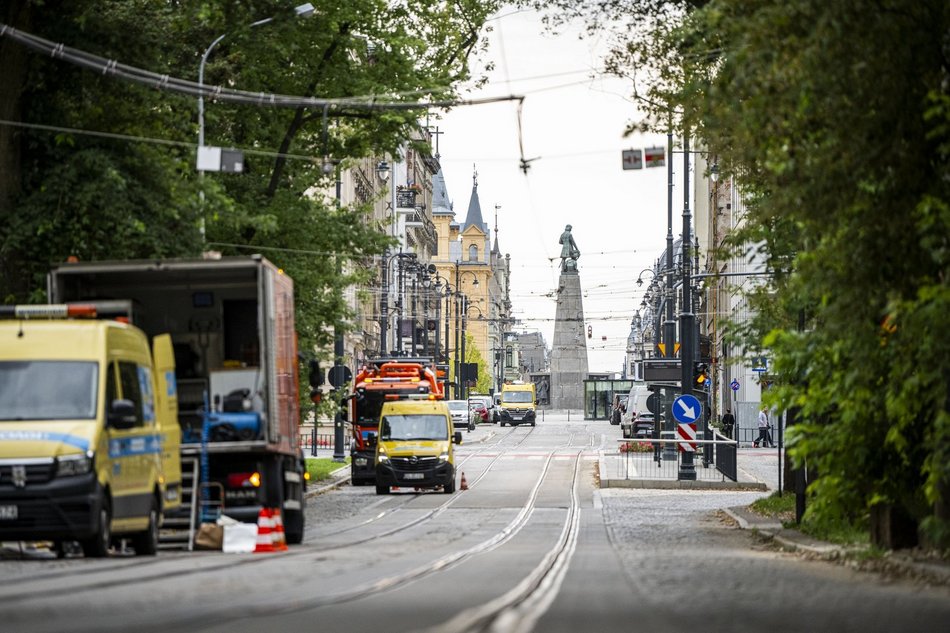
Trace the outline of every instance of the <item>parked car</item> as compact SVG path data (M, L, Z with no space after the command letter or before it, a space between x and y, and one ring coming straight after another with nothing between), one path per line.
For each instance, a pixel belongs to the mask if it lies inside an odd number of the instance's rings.
M648 411L643 411L638 413L633 422L633 435L636 437L652 437L654 424L654 414Z
M460 429L465 427L469 431L474 430L475 426L474 422L471 417L468 402L464 400L450 400L447 402L452 418L454 427Z
M489 422L490 419L488 411L484 403L476 400L470 400L469 405L471 416L475 423Z
M494 400L492 396L479 394L473 394L469 396L469 402L477 401L482 403L485 407L487 411L488 419L484 421L494 422L496 421L497 413Z

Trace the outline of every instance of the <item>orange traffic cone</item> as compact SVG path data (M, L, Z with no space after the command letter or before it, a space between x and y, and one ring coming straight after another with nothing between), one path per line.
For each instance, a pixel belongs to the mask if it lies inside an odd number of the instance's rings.
M262 508L259 513L258 522L258 528L256 542L255 553L268 553L275 552L273 536L272 510L266 508Z
M466 478L464 473L463 471L461 475L460 486L460 490L465 491L463 490L468 490L468 486Z
M284 551L288 550L281 512L279 509L273 511L274 530L272 531L274 550L277 551Z

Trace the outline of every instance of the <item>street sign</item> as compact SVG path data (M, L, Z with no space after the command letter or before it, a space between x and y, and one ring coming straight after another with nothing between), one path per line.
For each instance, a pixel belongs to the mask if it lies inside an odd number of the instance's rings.
M695 442L696 438L696 424L679 424L677 427L677 431L680 441L678 447L680 452L695 452L697 445Z
M758 373L764 373L768 371L768 358L763 356L753 358L752 371Z
M622 150L622 166L623 170L641 169L643 167L642 150L636 149Z
M644 381L649 382L680 382L682 377L681 365L679 359L644 359L643 364Z
M673 405L673 416L677 422L684 424L690 424L694 423L701 417L702 411L702 406L699 400L694 396L688 394L684 394L675 399Z
M646 167L657 167L665 165L665 148L660 147L645 148L645 157Z
M731 389L735 392L737 392L740 388L740 384L738 380L734 379L730 384Z

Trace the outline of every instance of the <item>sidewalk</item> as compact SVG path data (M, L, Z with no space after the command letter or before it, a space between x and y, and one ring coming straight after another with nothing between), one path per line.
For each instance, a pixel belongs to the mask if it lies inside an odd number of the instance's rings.
M713 462L703 467L702 452L694 453L694 464L695 480L680 479L679 454L673 453L658 463L654 459L653 452L618 453L609 450L600 452L599 461L600 488L702 489L766 491L773 487L770 476L773 464L777 467L777 452L769 454L756 449L741 449L737 455L737 481L729 480L717 470Z
M861 557L848 558L850 555L860 553L864 549L838 545L816 539L795 529L783 527L781 523L772 518L760 515L750 510L747 505L721 509L735 521L740 529L755 531L767 541L773 542L784 550L797 552L813 557L831 561L848 561L851 566L862 571L874 571L888 575L895 575L933 585L950 586L950 562L930 557L924 552L917 550L903 550L885 553L881 558Z

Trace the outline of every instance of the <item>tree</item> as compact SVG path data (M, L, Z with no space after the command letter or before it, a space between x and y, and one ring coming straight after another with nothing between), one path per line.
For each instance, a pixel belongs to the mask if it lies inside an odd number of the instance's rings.
M841 522L867 527L870 514L886 509L920 523L931 542L949 542L950 447L950 341L945 326L950 303L950 181L947 177L950 142L950 60L946 46L950 9L943 1L882 0L875 2L744 0L737 2L610 2L582 7L580 14L595 23L619 7L640 7L637 22L606 61L607 70L634 79L635 96L648 117L631 125L664 130L671 124L701 140L717 158L721 170L736 177L746 195L746 225L730 242L735 255L755 245L777 276L749 298L758 316L741 334L746 350L770 348L777 387L766 396L778 407L800 408L801 423L790 438L794 458L818 470L806 519L819 526ZM805 314L805 331L798 331L798 315Z
M474 337L471 333L466 333L465 336L466 347L465 362L470 363L475 363L478 368L478 378L475 387L469 391L480 393L489 393L492 385L491 368L485 361L476 345Z
M286 1L152 2L148 0L77 0L64 5L12 0L2 16L12 27L124 64L195 81L202 53L221 35L206 64L205 83L262 92L347 100L326 109L286 109L205 101L206 145L244 148L246 155L244 174L197 174L194 168L198 121L196 98L146 88L33 53L6 38L0 38L0 63L13 89L0 92L0 114L21 124L19 128L0 127L0 195L0 293L5 301L43 300L48 265L74 255L83 260L195 256L210 248L228 255L262 252L295 279L300 348L328 345L334 329L348 325L343 289L370 276L363 262L384 251L391 241L368 218L366 205L339 208L332 196L311 196L311 192L334 190L335 168L351 159L397 152L421 125L427 109L406 104L457 98L460 84L470 79L469 58L485 45L480 30L497 3L467 0L445 3L412 0L396 5L381 0L323 3L311 19L294 19ZM251 29L250 24L270 16L274 20Z

